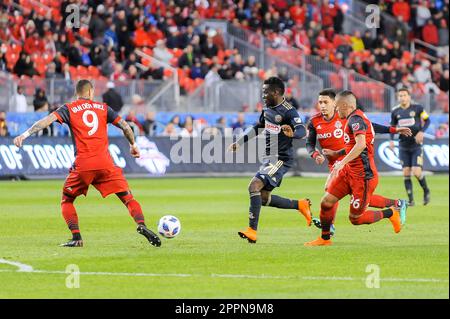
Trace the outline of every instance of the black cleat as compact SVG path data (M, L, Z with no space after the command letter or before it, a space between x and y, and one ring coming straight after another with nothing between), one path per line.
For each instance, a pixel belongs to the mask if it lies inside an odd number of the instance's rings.
M141 224L139 224L137 228L137 232L147 238L151 245L158 247L162 246L161 245L161 241L159 237L153 232L146 227L145 225Z
M319 218L315 217L313 217L312 220L313 224L318 228L321 229L321 223Z
M426 205L430 203L430 192L431 191L428 190L424 191L424 196L423 205Z
M69 242L58 245L61 247L83 247L83 240L70 240Z
M415 204L414 200L409 200L408 202L408 206L411 207L415 206Z

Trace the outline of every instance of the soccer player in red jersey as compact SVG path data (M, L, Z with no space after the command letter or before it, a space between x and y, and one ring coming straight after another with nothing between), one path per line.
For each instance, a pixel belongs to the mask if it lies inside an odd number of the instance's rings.
M335 98L336 94L334 90L330 89L325 89L319 93L318 101L320 112L313 116L308 123L308 135L306 145L307 150L310 155L318 165L324 164L326 158L328 161L328 167L331 172L334 164L344 158L345 154L344 128L347 120L339 118L335 108ZM377 208L386 208L391 206L395 206L401 209L406 209L407 201L400 199L390 199L379 195L373 194L370 200L369 206ZM399 133L407 136L412 134L410 129L405 127L388 127L376 123L372 123L375 133ZM317 218L313 218L314 224L320 228L320 223ZM317 141L323 151L319 152L316 148ZM334 225L331 225L331 232L334 233Z
M340 118L348 120L344 127L345 157L335 163L326 186L326 192L321 201L320 219L322 230L322 236L311 242L305 243L306 246L316 246L331 245L330 228L336 212L338 201L347 195L351 195L349 217L352 224L357 225L374 223L384 218L388 218L391 222L396 233L400 232L402 226L406 219L406 209L400 210L395 206L382 210L373 211L367 209L378 182L378 175L374 160L374 149L373 145L375 133L372 124L364 113L357 108L355 95L350 91L343 91L336 96L336 109Z
M135 141L132 129L120 116L106 104L93 101L94 95L94 88L89 80L80 80L76 86L77 99L62 106L46 117L38 121L30 128L22 134L14 139L14 143L17 147L21 147L25 139L31 135L49 126L54 122L65 123L70 127L75 147L75 161L66 179L63 187L61 204L62 214L72 234L72 240L60 246L69 247L82 247L83 243L78 224L78 217L73 203L78 196L87 194L88 188L91 184L105 197L111 194L115 193L127 208L137 225L137 232L145 236L150 243L155 246L160 246L161 242L158 236L146 227L142 210L140 205L134 198L121 169L115 165L108 151L108 145L107 124L111 123L121 129L130 144L130 154L137 159L141 155Z

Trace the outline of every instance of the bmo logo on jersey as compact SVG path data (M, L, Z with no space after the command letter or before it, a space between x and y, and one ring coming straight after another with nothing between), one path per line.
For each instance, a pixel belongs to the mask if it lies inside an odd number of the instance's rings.
M281 130L281 126L276 124L270 123L272 122L265 121L265 130L271 134L279 134Z
M333 133L333 136L336 138L340 138L342 137L344 133L342 129L335 129Z
M332 136L332 134L330 133L320 133L322 134L318 134L317 137L319 139L324 139L331 138Z

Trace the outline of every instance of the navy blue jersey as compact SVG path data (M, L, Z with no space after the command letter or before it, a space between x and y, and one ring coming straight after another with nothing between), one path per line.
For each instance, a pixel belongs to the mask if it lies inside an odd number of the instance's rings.
M412 104L407 108L403 108L400 106L394 108L391 114L391 125L401 127L409 127L411 130L413 135L409 137L400 134L399 141L399 146L403 148L409 148L420 147L420 145L416 143L415 138L418 132L426 129L422 122L423 121L429 122L429 117L422 106L417 104Z
M293 160L293 152L292 142L293 138L285 135L281 129L281 126L286 125L290 125L293 131L302 132L306 132L301 119L296 109L290 104L285 99L282 103L274 107L264 107L259 120L258 127L263 128L264 126L264 132L266 140L266 157L274 157L285 162ZM295 138L299 138L305 137L301 135ZM299 130L300 126L304 130Z

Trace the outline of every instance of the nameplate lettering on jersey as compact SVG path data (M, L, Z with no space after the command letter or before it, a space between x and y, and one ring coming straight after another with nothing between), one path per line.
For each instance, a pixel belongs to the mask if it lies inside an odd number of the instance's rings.
M281 130L281 126L276 124L270 123L272 122L265 121L265 130L272 134L279 134Z
M97 109L104 110L104 106L103 104L95 103L83 103L83 104L76 106L75 106L71 108L73 113L78 113L76 112L82 111L88 109Z
M402 127L407 127L416 125L415 124L415 119L413 118L408 118L404 119L401 119L398 121L398 125Z
M322 139L331 138L332 136L332 134L330 133L321 133L323 134L318 134L317 137L318 139Z

